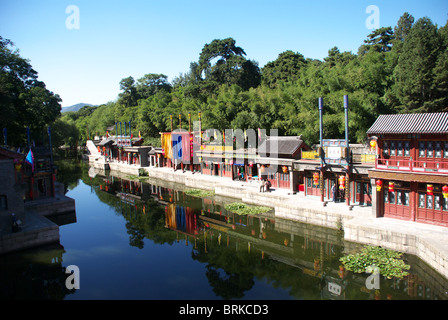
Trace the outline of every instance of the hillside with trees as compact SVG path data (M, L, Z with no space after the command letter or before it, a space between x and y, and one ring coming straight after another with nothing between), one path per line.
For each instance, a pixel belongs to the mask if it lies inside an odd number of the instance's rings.
M174 127L178 128L178 115L182 116L182 127L188 130L188 113L193 121L198 120L198 112L202 112L202 127L223 130L229 128L249 128L278 129L280 135L302 135L309 144L318 143L319 137L318 97L324 97L324 138L344 138L344 119L343 96L348 94L350 103L349 124L351 142L365 142L366 132L380 114L448 111L448 25L439 28L428 18L422 18L415 21L411 14L404 13L395 27L387 27L374 30L360 46L357 53L342 52L336 47L330 48L323 61L309 58L291 50L279 53L278 57L261 68L255 60L248 58L244 49L238 46L236 40L231 38L214 40L199 50L198 60L191 62L188 70L169 82L166 75L149 73L137 80L130 76L120 81L119 85L121 92L117 100L97 107L86 106L77 112L65 112L58 120L61 127L66 126L77 132L76 137L65 136L63 143L71 143L78 139L80 144L85 143L88 135L105 134L107 129L117 122L131 122L134 135L140 132L148 144L158 144L159 132L170 131L170 114L174 115Z

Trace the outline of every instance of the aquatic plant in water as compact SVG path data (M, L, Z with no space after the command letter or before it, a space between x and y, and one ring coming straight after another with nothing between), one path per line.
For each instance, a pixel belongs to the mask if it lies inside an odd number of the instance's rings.
M215 192L213 191L197 189L190 189L185 191L185 194L196 197L210 197L215 195Z
M268 212L272 209L268 207L258 206L250 206L243 203L235 202L236 203L227 204L225 205L225 209L240 215L252 215L264 213Z
M394 277L399 278L403 278L409 274L404 270L409 270L410 266L405 264L401 258L403 254L392 250L371 246L365 246L360 253L350 254L339 259L341 261L346 269L355 273L364 273L373 266L377 266L381 275L389 279Z

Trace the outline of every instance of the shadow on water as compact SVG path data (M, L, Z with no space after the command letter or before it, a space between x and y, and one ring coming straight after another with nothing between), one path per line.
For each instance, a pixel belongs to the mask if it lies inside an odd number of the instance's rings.
M406 262L411 265L410 275L402 280L380 278L380 289L369 290L366 286L367 274L354 274L343 269L338 259L362 246L343 241L343 231L324 228L276 218L273 211L264 214L240 216L225 209L225 204L234 201L228 198L216 197L196 198L185 194L185 186L159 181L101 172L90 169L84 163L72 164L63 163L60 167L58 179L67 186L67 190L76 190L81 184L88 185L97 202L104 204L117 216L122 217L129 248L144 252L148 247L157 246L165 251L180 247L179 255L186 255L184 270L191 263L196 263L209 288L205 289L198 282L197 289L209 292L207 299L335 299L360 300L381 299L424 300L447 299L448 281L434 271L419 259L413 256L405 256ZM64 249L63 244L0 257L2 272L1 281L1 298L26 298L60 299L69 298L73 292L65 289L65 268L62 264L65 255L70 254L70 249ZM181 288L183 282L179 280L174 288L178 293L177 297L159 288L159 299L202 297L189 282L187 288ZM159 268L173 268L172 273L180 274L183 267L166 265ZM137 267L149 269L152 262L145 262ZM126 298L126 288L120 288ZM142 295L135 298L145 298L153 296ZM81 230L87 237L89 230ZM108 299L107 294L100 299ZM78 202L84 199L74 199Z

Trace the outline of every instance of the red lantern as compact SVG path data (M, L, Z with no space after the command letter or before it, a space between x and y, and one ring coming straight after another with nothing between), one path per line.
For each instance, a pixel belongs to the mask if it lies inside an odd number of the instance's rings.
M394 188L394 182L389 182L389 192L394 192L395 191Z
M341 190L345 188L345 176L340 176L339 179L339 187Z
M283 173L287 173L288 171L288 170L287 166L282 166L282 169Z
M433 185L429 184L428 184L427 187L427 195L429 196L433 196L433 190L434 192Z
M378 180L376 181L377 191L380 192L382 188L383 182L382 180Z
M315 172L313 175L313 179L314 185L318 185L319 183L319 176L320 176L318 172Z
M446 185L442 187L443 198L444 197L446 199L448 199L448 185Z

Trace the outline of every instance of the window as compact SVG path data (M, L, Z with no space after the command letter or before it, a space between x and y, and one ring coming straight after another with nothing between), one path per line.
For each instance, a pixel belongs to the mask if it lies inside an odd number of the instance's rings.
M370 183L363 183L363 194L367 195L371 195L372 193L372 189Z
M389 191L386 189L384 189L383 197L384 199L384 203L388 203L389 197L388 198Z
M425 208L425 193L419 193L419 200L418 207L421 208Z
M433 142L428 142L427 147L427 157L434 157L434 153Z
M405 141L405 145L404 154L407 158L408 157L410 156L410 143L409 141Z
M429 209L433 209L433 196L428 195L426 198L426 208Z
M404 202L403 204L407 206L409 206L409 201L410 203L409 199L410 195L409 191L405 191L404 194Z
M390 197L390 202L391 204L395 204L396 200L395 196L395 192L390 192L390 196L389 199Z
M387 155L389 154L388 143L387 141L384 141L383 146L383 152L386 156Z
M425 157L425 144L424 142L420 142L419 145L419 157Z
M448 142L445 142L444 145L444 157L447 158L448 158Z
M7 202L7 198L6 195L0 195L0 211L4 210L8 210Z
M437 194L435 194L434 197L434 209L439 210L441 209L441 195Z
M401 191L397 191L397 205L402 205L403 203L403 192Z
M399 156L403 156L403 144L400 140L397 144L397 155Z
M441 158L442 156L442 143L438 141L438 142L435 143L435 157L437 158Z
M397 155L396 154L396 145L395 141L391 141L390 151L390 155L393 156Z

